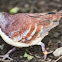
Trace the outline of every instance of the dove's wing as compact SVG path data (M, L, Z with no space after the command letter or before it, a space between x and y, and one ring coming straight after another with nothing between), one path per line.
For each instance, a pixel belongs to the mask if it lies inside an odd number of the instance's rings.
M46 13L18 13L20 14L12 15L7 15L9 16L5 15L5 19L7 22L7 24L3 24L1 27L2 31L8 35L9 37L13 39L13 41L22 42L29 42L27 41L32 42L30 41L36 39L36 38L41 36L41 37L47 33L48 33L48 31L59 24L58 22L54 22L53 20L52 14L50 15ZM54 20L58 20L56 15L54 13L53 16L55 15L56 19L54 19ZM4 29L3 27L4 25Z

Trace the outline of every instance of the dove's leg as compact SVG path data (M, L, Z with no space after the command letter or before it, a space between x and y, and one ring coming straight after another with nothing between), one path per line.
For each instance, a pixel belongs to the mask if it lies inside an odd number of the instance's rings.
M41 45L44 56L44 61L47 57L47 54L49 54L53 52L54 51L48 52L46 51L45 46L43 42L41 42Z
M3 61L7 60L5 59L14 60L8 56L17 49L16 48L15 46L14 48L10 50L4 55L0 55L0 57L2 58L2 62Z

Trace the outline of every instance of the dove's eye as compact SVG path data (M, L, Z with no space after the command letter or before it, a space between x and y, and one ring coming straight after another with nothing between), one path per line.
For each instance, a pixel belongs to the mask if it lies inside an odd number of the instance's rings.
M50 12L47 14L55 14L55 12Z

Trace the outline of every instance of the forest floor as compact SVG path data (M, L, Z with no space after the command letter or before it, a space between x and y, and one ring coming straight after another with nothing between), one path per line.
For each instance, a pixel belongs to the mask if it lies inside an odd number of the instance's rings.
M31 12L36 13L49 12L54 11L52 12L60 11L62 8L62 0L1 0L0 3L0 11L4 11L9 13L9 10L13 8L13 7L17 7L16 6L20 8L19 12L17 13L27 13L25 12L30 13ZM10 55L10 57L14 59L14 60L10 62L53 62L59 57L54 57L53 54L49 54L47 57L47 60L45 61L43 61L43 54L41 48L41 46L30 46L32 47L25 48L21 48L17 50ZM62 46L62 20L61 22L62 18L60 21L60 24L49 32L49 35L44 38L42 42L44 42L46 46L46 49L49 51L53 51L58 48ZM0 36L0 45L2 45L3 43L4 47L3 49L0 49L0 54L4 54L10 50L10 49L14 47L12 46L11 46L4 42ZM24 58L24 54L26 51L27 53L32 55L33 56L35 57L31 60L26 59L28 58ZM58 61L58 62L62 62L62 59Z

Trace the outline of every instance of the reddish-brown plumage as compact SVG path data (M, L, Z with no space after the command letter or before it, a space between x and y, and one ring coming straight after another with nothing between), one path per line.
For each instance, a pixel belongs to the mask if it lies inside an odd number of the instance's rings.
M32 40L36 39L35 38L40 36L40 32L43 30L41 30L42 26L40 25L36 26L38 27L35 34L33 35Z
M10 15L7 13L4 12L2 14L4 15L4 18L5 20L4 21L5 23L4 23L1 26L2 31L11 38L13 39L16 38L18 42L19 41L19 42L31 42L31 40L35 39L35 38L37 38L40 34L43 29L47 29L47 28L50 28L54 24L51 25L52 22L56 21L61 18L60 17L61 15L59 14L60 12L57 13L56 14L47 14L47 13L20 13L15 15ZM31 38L28 40L29 37L31 36ZM42 33L44 33L42 32ZM50 27L49 26L50 26ZM42 27L43 27L43 28ZM41 29L42 28L42 29ZM32 36L31 35L32 35Z
M35 24L31 24L31 29L28 34L27 34L25 38L26 38L26 39L30 37L32 32L33 32L35 28Z

